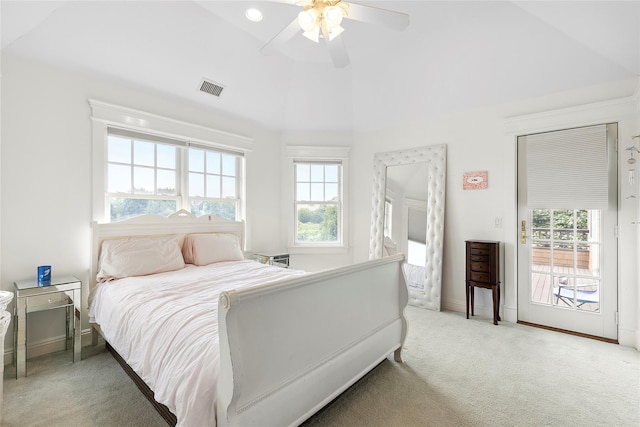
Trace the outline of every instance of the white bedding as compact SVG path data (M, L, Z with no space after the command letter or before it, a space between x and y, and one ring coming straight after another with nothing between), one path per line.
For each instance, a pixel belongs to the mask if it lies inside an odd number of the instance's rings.
M279 268L246 260L242 261L216 263L200 267L189 265L180 270L146 276L126 278L97 284L91 297L89 313L90 321L99 324L105 338L155 393L155 399L166 406L177 416L178 426L215 426L216 402L216 385L219 367L219 356L217 310L219 294L225 290L259 285L300 274L304 272Z

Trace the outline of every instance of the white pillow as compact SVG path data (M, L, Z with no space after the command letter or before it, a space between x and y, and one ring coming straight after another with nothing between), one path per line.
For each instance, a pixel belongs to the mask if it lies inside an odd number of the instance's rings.
M97 276L97 281L103 281L133 276L141 276L184 268L185 264L178 239L174 236L167 236L163 237L140 237L121 239L103 240L100 261L100 270Z
M208 233L206 234L190 234L185 237L183 248L184 259L186 263L201 266L217 262L228 261L236 261L244 259L238 236L227 233Z

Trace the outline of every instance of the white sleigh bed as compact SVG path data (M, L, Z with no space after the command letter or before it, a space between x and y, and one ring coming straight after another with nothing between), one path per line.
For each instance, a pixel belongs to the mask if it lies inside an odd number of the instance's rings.
M141 357L133 351L148 344L150 336L163 332L157 320L130 331L128 320L118 320L117 327L101 323L98 313L102 307L112 307L102 319L123 315L147 316L143 302L147 297L139 291L145 286L157 295L161 286L146 282L155 280L163 286L175 277L202 276L208 269L222 271L216 277L231 276L234 261L199 267L191 265L168 272L96 283L96 276L102 272L99 263L104 240L114 242L125 239L148 239L159 236L175 236L181 246L193 235L214 234L234 235L243 242L243 223L227 221L214 216L195 217L182 214L166 218L149 215L118 223L93 224L90 312L96 342L98 333L102 334L126 363L125 370L138 376L136 381L141 389L148 387L155 393L156 407L165 409L165 420L180 425L191 425L202 420L190 407L180 409L185 400L214 410L205 425L298 425L315 413L391 354L399 363L407 328L404 310L408 301L408 292L401 269L403 255L388 257L317 273L299 274L249 261L237 261L242 271L254 270L267 279L265 284L250 283L248 287L236 288L225 283L217 292L214 305L204 311L217 312L213 319L219 361L209 361L209 365L215 365L216 374L209 378L206 369L186 365L179 368L180 372L195 369L191 375L201 381L195 390L187 390L184 398L172 400L173 390L153 390L159 383L148 374L156 370L164 376L172 376L174 371L166 372L170 363L158 355L176 350L158 349L158 343L174 339L153 340L154 352ZM116 303L108 302L109 289L120 291L127 287L136 289L137 295L123 297L114 292ZM194 331L174 335L202 339L210 326L200 326ZM167 325L181 326L180 312L189 313L190 308L173 310ZM123 331L135 338L125 344L113 342ZM182 288L170 294L176 305ZM210 402L211 394L198 390L213 389L214 402ZM286 274L282 279L274 269ZM212 304L204 300L196 306ZM127 361L127 353L136 355ZM184 325L195 322L185 320Z

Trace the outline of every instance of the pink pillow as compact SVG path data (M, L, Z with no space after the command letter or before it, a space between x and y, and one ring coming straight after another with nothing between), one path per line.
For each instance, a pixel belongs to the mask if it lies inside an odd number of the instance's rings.
M238 236L227 233L208 233L206 234L190 234L185 237L183 248L183 255L186 263L201 266L213 263L227 261L236 261L244 259Z
M97 281L103 281L133 276L140 276L184 268L185 265L178 239L174 236L166 236L162 237L143 237L103 240L100 258L99 272L97 276Z

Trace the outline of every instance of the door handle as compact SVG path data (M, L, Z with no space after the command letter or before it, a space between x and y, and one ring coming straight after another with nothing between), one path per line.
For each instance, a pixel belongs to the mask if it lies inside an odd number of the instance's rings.
M521 223L521 244L526 244L526 238L530 236L526 235L526 220L522 220Z

